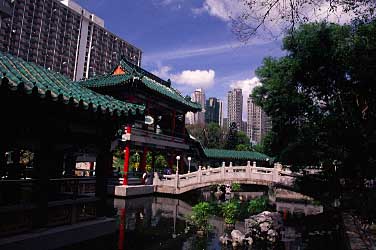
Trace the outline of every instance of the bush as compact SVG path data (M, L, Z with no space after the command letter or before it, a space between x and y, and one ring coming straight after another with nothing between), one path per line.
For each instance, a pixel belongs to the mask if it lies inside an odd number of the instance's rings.
M192 207L192 213L188 219L193 225L197 227L198 230L203 230L205 231L209 229L208 219L210 214L210 206L208 202L201 202Z
M221 206L222 214L225 220L225 223L228 224L235 224L236 218L238 217L239 213L239 208L240 206L238 201L232 200L225 203Z
M241 190L241 185L238 183L232 183L231 188L231 189L233 192L237 192Z
M249 200L248 208L248 212L252 214L255 214L260 213L265 210L267 209L268 201L267 197L263 196L261 197L259 197L250 201Z

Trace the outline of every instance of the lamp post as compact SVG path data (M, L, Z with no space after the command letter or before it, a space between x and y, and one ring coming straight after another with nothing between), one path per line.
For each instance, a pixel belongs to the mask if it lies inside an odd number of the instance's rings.
M189 169L188 167L188 173L190 173L190 163L192 158L190 156L187 158L188 160Z
M178 167L178 163L180 159L180 157L178 154L176 157L177 162L176 173L177 174L178 174L179 168Z

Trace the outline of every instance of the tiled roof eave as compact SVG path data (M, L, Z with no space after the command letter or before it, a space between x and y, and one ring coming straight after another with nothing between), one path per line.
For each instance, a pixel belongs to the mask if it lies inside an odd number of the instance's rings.
M67 98L61 94L55 92L51 90L44 90L35 86L33 86L29 83L20 83L18 84L10 80L6 77L2 77L0 83L1 88L7 88L11 91L20 91L25 94L30 95L34 94L43 99L48 99L55 102L60 102L66 105L68 104L72 106L77 108L81 108L84 110L90 110L93 112L98 112L104 114L109 114L110 116L123 117L127 117L130 113L133 115L139 114L143 114L146 106L142 105L124 103L124 109L110 108L108 106L104 106L85 101L84 99L77 99L73 97Z
M169 99L185 106L192 111L197 111L201 110L201 105L187 100L183 97L178 95L177 93L173 93L175 90L166 87L150 78L146 77L128 77L124 76L123 78L118 75L105 75L100 78L96 78L83 81L78 83L81 85L88 88L93 89L104 89L114 87L124 86L129 84L128 80L137 80L143 84L146 88L152 91L156 92ZM118 78L116 82L111 78ZM152 85L153 83L155 86L154 88Z
M204 152L207 158L224 159L248 160L268 161L271 158L266 155L257 152L245 151L226 150L220 149L204 149Z

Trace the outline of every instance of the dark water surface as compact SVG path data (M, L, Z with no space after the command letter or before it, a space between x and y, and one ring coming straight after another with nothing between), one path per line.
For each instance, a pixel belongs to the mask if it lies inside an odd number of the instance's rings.
M174 249L178 250L225 249L233 249L229 246L225 247L220 245L218 238L227 230L222 218L213 216L209 221L213 228L209 234L203 237L197 236L192 230L186 220L193 205L200 201L213 199L212 191L199 190L177 198L162 196L150 196L128 199L112 199L108 201L110 213L117 221L118 230L115 234L78 244L64 249L75 250L94 250L98 249L111 250ZM341 236L340 217L333 209L319 213L323 208L317 205L302 203L294 203L286 201L274 203L274 209L278 209L286 213L281 212L284 219L281 234L281 239L275 249L298 250L309 249L316 250L335 249L344 249ZM248 187L245 192L241 193L242 199L251 199L268 192L266 190ZM244 221L238 221L234 228L244 232ZM251 249L265 249L267 246L255 246ZM285 212L294 210L294 215Z

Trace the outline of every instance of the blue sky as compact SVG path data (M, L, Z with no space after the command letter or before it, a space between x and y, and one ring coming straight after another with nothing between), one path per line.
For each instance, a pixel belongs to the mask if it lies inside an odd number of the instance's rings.
M227 91L234 87L241 87L246 96L258 82L255 76L255 69L260 66L264 57L269 56L277 57L283 55L280 40L254 39L245 44L240 43L231 31L230 15L235 15L242 10L242 6L238 4L236 0L77 0L78 3L91 12L104 19L106 28L142 50L142 67L164 78L171 78L173 86L185 94L190 94L195 88L204 88L207 98L213 96L221 99L227 102Z

